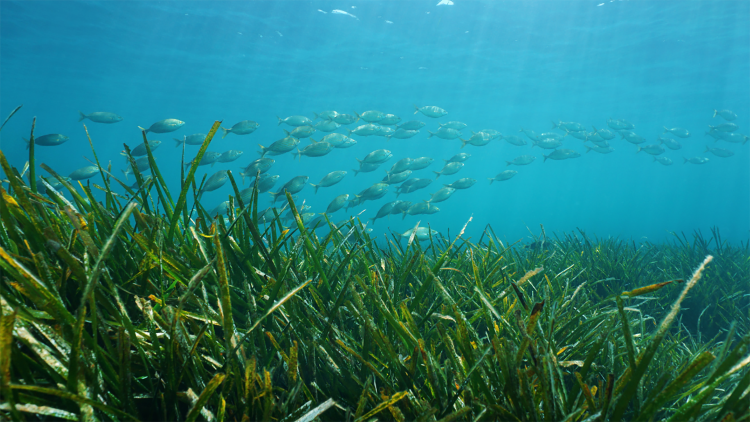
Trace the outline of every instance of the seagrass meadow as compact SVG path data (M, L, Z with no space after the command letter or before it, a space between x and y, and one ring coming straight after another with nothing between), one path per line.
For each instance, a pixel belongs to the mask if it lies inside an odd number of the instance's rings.
M256 194L244 204L231 171L232 205L228 217L209 215L197 199L203 181L194 178L198 163L220 125L214 124L194 161L182 176L182 187L175 197L167 187L148 148L152 178L145 181L133 164L140 189L133 190L101 167L103 184L72 184L42 163L45 195L36 182L32 126L28 179L0 153L4 175L0 203L0 356L1 390L0 418L11 420L99 420L430 421L473 420L548 421L750 420L750 317L750 245L725 243L717 233L676 234L672 242L656 244L590 237L584 232L554 235L541 231L531 244L503 243L489 225L478 239L437 234L424 241L399 236L375 241L356 217L336 226L325 218L317 228L304 225L289 194L285 197L296 219L287 227L279 218L259 223ZM58 180L65 188L57 192L46 180ZM121 185L129 195L113 193L113 184Z

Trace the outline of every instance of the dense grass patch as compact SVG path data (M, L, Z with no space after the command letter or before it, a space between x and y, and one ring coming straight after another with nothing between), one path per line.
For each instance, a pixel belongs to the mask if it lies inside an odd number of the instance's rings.
M195 168L218 126L214 126L184 179L175 203L150 153L153 178L146 180L135 170L141 189L133 191L102 168L104 186L70 184L43 165L51 177L63 182L71 201L46 183L44 196L0 155L7 182L0 198L0 371L2 375L0 416L7 419L160 420L503 420L749 420L750 248L722 242L718 233L675 236L672 244L634 244L625 240L593 238L582 232L554 237L543 233L531 244L504 245L488 226L480 239L434 237L424 242L396 237L375 242L358 219L336 226L324 219L316 230L304 226L290 195L285 198L297 217L289 228L278 218L259 224L256 195L245 205L230 174L235 193L230 216L213 218L196 201L201 184L194 181ZM112 193L111 183L120 183L130 195ZM105 201L96 201L91 189L104 191Z

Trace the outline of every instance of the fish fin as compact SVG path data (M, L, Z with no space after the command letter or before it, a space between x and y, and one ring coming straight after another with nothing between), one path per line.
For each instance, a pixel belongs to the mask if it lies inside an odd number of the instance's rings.
M352 170L354 173L355 178L359 172L360 171L356 169L352 169Z
M26 149L28 150L30 147L30 141L24 138L22 138L23 140L26 144Z
M593 124L592 127L593 128L595 133L599 131L598 130Z
M78 113L79 111L80 116L78 122L82 121L88 117L84 114L84 113L79 110Z
M583 146L587 149L586 153L590 152L593 148L588 146L589 145L585 145Z
M418 106L416 105L414 105L415 109L414 115L415 114L416 114L420 111Z
M664 132L662 133L666 133L670 131L669 130L665 125L664 128Z
M257 152L261 155L261 159L262 158L265 156L266 152L266 147L260 144L258 144L261 149L262 150Z
M683 158L684 160L684 164L688 162L688 158L687 160L684 156Z
M636 153L639 153L642 149L640 145L637 145L637 149Z
M311 136L309 139L313 144L316 143L321 142L319 141L315 141Z
M347 128L348 132L348 137L351 137L352 132L353 132L352 130Z
M704 153L711 151L710 150L709 146L706 146L706 151L705 149Z
M544 159L543 162L546 162L546 160L548 157L548 155L543 155Z
M495 179L493 178L488 178L490 185L492 184Z
M126 182L128 179L128 174L130 173L125 170L121 170L125 176L126 178Z
M436 174L436 181L438 177L439 178L441 173L436 171L434 171L432 172Z
M386 135L387 142L390 141L390 140L392 136L390 135Z
M355 111L354 113L356 116L358 121L361 117L361 115Z
M718 110L714 110L713 118L714 116L715 118L718 112Z
M428 139L432 137L434 134L434 133L428 130L428 132L430 135L429 134Z
M278 121L279 119L278 125L280 125L284 122L283 121L280 117L277 116Z
M293 155L295 159L296 158L300 157L299 159L301 162L301 154L299 149L298 147L297 152L293 152L292 155Z
M314 193L316 194L318 190L319 186L319 185L314 184L310 183L309 185L313 187L314 187Z
M147 134L149 131L149 130L139 126L138 127L141 131L145 131Z
M231 129L227 129L222 127L220 129L224 131L223 136L222 134L222 139L224 139L231 131Z
M468 142L469 141L464 140L460 138L459 138L462 143L461 148L462 150L465 147Z
M554 129L558 127L558 125L553 121L552 120L553 127L552 125L552 129Z
M174 138L172 139L176 142L176 146L174 147L178 147L186 141L184 139L180 140L176 138ZM185 138L186 140L186 135Z

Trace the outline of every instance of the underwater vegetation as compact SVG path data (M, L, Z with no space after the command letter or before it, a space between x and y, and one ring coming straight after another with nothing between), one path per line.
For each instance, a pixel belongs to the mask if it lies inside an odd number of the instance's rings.
M317 221L318 230L305 224L289 192L278 197L292 209L293 222L286 226L279 215L258 219L258 188L249 196L240 194L232 171L226 173L233 190L226 217L209 215L198 200L206 180L195 181L196 168L221 124L216 121L182 178L182 188L176 197L167 189L147 142L145 146L152 177L145 180L136 165L131 166L140 188L134 189L99 166L104 186L85 181L70 182L42 163L44 195L35 173L33 126L29 152L29 185L0 151L0 160L7 182L0 190L0 317L0 417L12 420L350 420L441 421L464 420L554 421L687 420L750 420L750 288L750 243L732 245L722 241L719 232L676 235L672 243L656 244L593 238L582 232L549 236L543 231L529 244L504 244L489 225L477 240L428 232L423 243L413 234L375 241L358 218L334 225L326 218ZM109 186L119 183L130 195L114 194ZM92 188L104 192L104 202L95 200Z

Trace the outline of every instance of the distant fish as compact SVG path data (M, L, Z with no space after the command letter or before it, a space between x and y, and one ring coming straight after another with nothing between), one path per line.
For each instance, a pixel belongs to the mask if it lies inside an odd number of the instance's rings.
M131 150L131 155L134 157L138 157L147 155L147 151L146 148L145 143L142 143L137 146ZM154 140L148 140L148 144L152 152L157 149L160 145L162 141ZM124 151L120 155L127 155Z
M209 177L206 181L200 193L216 190L223 186L228 180L228 174L226 170L220 170Z
M328 154L332 151L334 147L330 144L326 142L316 142L308 145L301 150L298 149L297 152L293 153L295 158L301 158L301 156L316 157L320 157Z
M339 14L349 16L358 20L358 18L354 15L345 11L337 9L335 9L330 12L333 14Z
M561 160L576 158L582 156L578 152L573 150L560 148L555 150L548 155L544 155L544 162L546 159Z
M683 128L667 128L665 125L664 129L664 133L670 132L670 133L681 138L688 138L690 135L689 131Z
M320 187L329 187L334 185L338 183L346 176L347 172L345 171L333 171L324 176L318 184L309 183L314 189L315 194Z
M307 117L298 115L294 115L283 119L277 116L279 126L284 123L290 126L297 127L306 125L310 126L314 123Z
M668 166L673 164L673 162L670 158L663 156L655 156L654 159L655 162L658 162L663 165Z
M259 123L249 120L245 120L235 124L229 129L221 128L224 132L222 136L222 139L226 137L230 133L238 135L245 135L253 133L259 126Z
M245 177L255 177L258 172L262 174L268 171L275 162L275 160L268 158L260 158L255 160L248 165L242 170L244 171L239 174L243 177L243 184Z
M393 114L386 114L383 118L383 119L378 122L381 125L387 125L385 126L395 125L401 121L400 117Z
M365 121L369 123L377 123L385 118L386 114L376 110L370 110L359 114L355 112L355 115L360 119Z
M504 171L499 173L493 178L488 178L491 185L493 181L503 181L508 180L514 177L518 172L514 170L506 170Z
M430 165L431 165L434 160L433 158L429 157L419 157L412 160L412 163L409 169L410 170L415 171L419 170L424 169Z
M68 177L73 180L82 180L90 178L94 176L100 172L99 167L95 166L87 166L78 169L72 172Z
M744 135L739 133L733 132L720 132L714 131L710 132L716 136L711 135L717 140L723 140L727 142L734 143L739 143L743 144L749 141L750 137Z
M709 158L703 157L697 157L687 158L683 157L685 163L700 164L704 164L710 161Z
M427 202L433 203L442 202L450 198L456 191L456 189L451 187L446 186L440 189L436 192L432 194L430 199Z
M645 146L638 145L637 148L638 148L637 152L638 154L641 150L649 154L654 156L659 155L665 152L665 149L659 144L653 144L651 145L643 145Z
M203 155L198 165L199 166L209 165L213 166L219 159L221 153L213 151L206 151ZM186 169L192 165L194 160L193 160L185 164Z
M333 117L332 120L341 125L348 125L357 122L359 119L355 116L354 116L347 114L342 114L340 113Z
M468 125L462 122L456 121L451 121L446 123L440 124L440 127L444 127L452 129L459 130L459 131L465 129Z
M391 139L391 138L402 139L408 139L418 134L420 130L408 130L400 128L390 135L386 135L386 138Z
M288 152L293 150L300 143L299 139L292 136L288 136L280 140L277 140L267 147L259 144L261 157L263 157L267 154L274 155L280 155Z
M418 130L425 126L426 125L425 123L420 121L412 120L413 121L408 121L401 124L397 126L398 129L411 130Z
M438 207L428 202L420 202L409 207L404 213L402 219L403 219L408 215L433 214L439 212L440 210Z
M710 129L715 131L724 132L735 132L738 128L737 124L731 123L721 123L721 124L714 126L709 126Z
M57 146L67 142L70 138L67 136L59 134L49 134L34 138L34 144L42 146ZM29 149L30 144L29 140L24 139L27 145L25 149Z
M677 150L681 149L682 145L677 141L671 138L661 137L661 135L658 139L659 142L664 145L668 148L672 150Z
M711 152L713 155L724 158L730 157L734 155L734 152L725 149L719 148L712 148L708 146L706 146L706 150L703 152Z
M439 107L433 106L427 106L419 107L415 105L416 110L414 114L416 114L419 112L428 117L434 118L438 118L444 116L449 113L443 109Z
M278 198L285 196L285 192L288 192L293 195L301 191L304 187L306 183L309 178L308 176L296 176L289 181L285 184L284 184L279 192L270 192L274 203L275 203Z
M165 119L152 124L148 129L138 126L141 130L146 132L161 133L166 133L175 131L185 125L185 122L177 119Z
M512 145L518 146L522 146L527 145L527 141L519 136L517 135L506 135L502 137L504 140Z
M560 121L556 124L553 120L553 129L558 128L567 132L580 132L586 130L582 124L574 122L564 122Z
M715 117L718 115L728 121L732 121L736 119L737 115L733 112L729 110L714 110L714 114L713 117Z
M464 167L464 162L450 162L445 165L441 171L433 171L436 175L436 179L440 177L440 175L450 175L455 174L459 171Z
M429 229L426 227L418 227L415 232L415 229L410 229L399 235L407 239L411 238L413 233L416 239L420 241L425 241L430 240L430 237L437 237L439 233L433 229ZM447 5L453 5L453 2L449 0L442 0L438 5L444 4Z
M450 162L464 162L468 160L471 156L471 154L467 153L458 153L449 159L443 161Z
M476 179L470 178L462 178L456 181L455 181L451 184L444 184L444 186L453 188L454 189L467 189L471 187L476 183Z
M454 5L454 2L450 0L440 0L440 2L435 6L450 5ZM422 240L421 238L420 240Z
M196 133L198 134L185 135L182 140L175 138L173 138L176 143L176 148L183 144L192 145L202 145L207 135L203 133Z
M441 127L435 132L428 131L429 134L428 139L434 136L436 136L442 139L450 140L458 138L462 135L458 130L447 128Z
M403 201L396 200L396 201L389 202L385 204L380 208L376 214L376 216L372 218L369 219L374 223L377 219L385 217L390 215L395 205Z
M379 164L384 162L388 160L393 156L391 151L383 149L373 151L366 156L361 160L357 159L358 162L363 163Z
M313 126L307 125L302 125L304 126L299 126L290 132L285 130L284 131L288 136L292 136L300 139L304 138L308 138L314 134L316 130Z
M587 153L593 150L594 151L601 154L607 154L615 151L614 150L611 146L602 147L595 144L593 147L587 146L589 145L585 145L583 146L587 149L586 153Z
M536 158L536 157L528 155L523 155L516 157L514 160L510 161L506 161L507 165L527 165L532 163Z
M88 119L94 122L101 123L114 123L122 121L123 119L122 117L114 113L108 112L94 112L87 115L80 111L79 112L80 116L78 122L85 120L83 119Z
M225 163L234 161L238 159L243 153L243 151L235 150L228 150L223 153L219 156L218 161L219 162Z
M333 199L326 209L326 213L329 214L333 213L343 208L346 204L349 198L350 194L342 194Z

